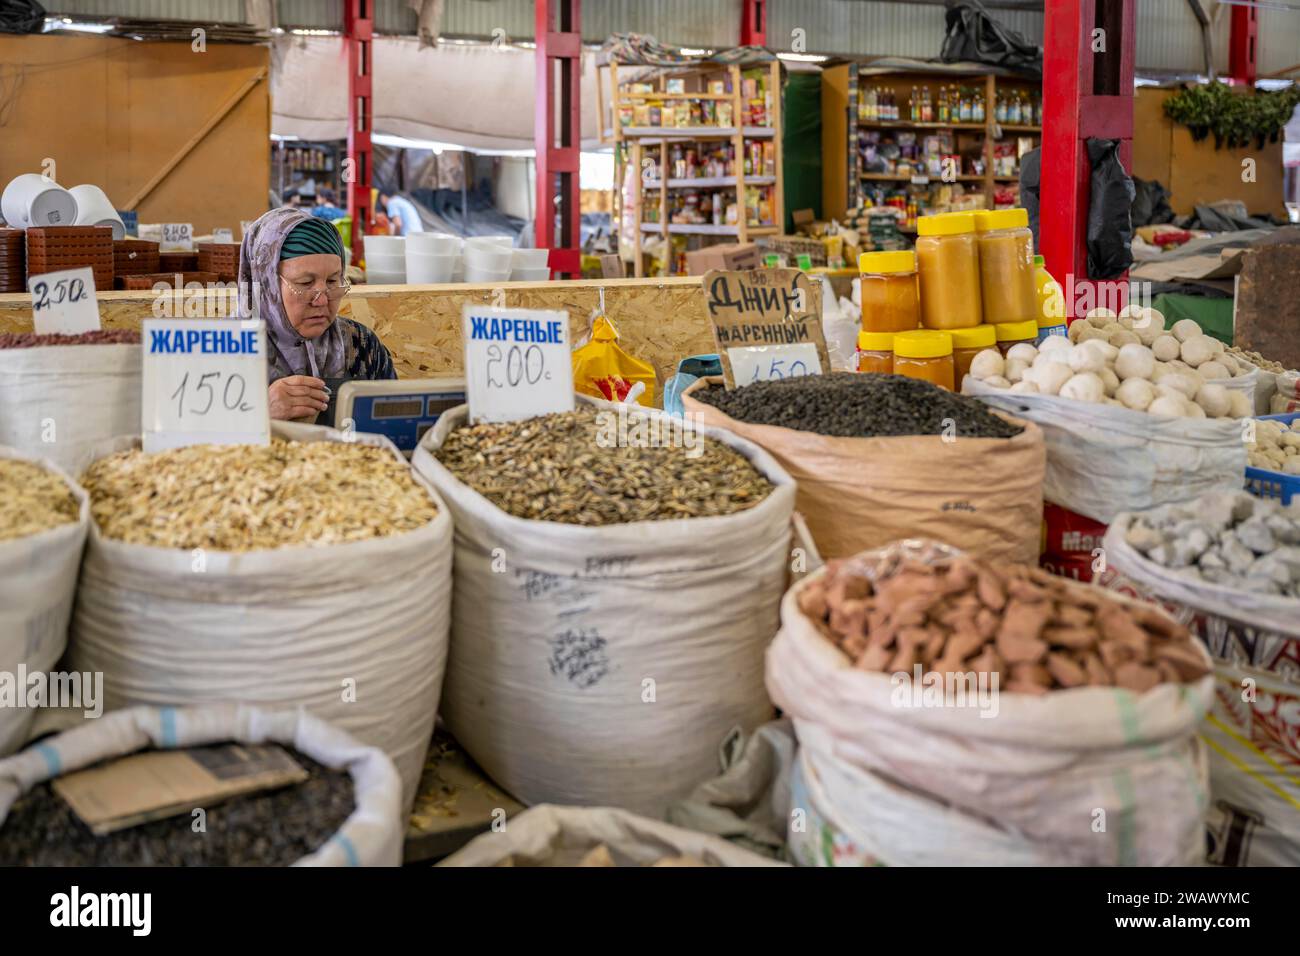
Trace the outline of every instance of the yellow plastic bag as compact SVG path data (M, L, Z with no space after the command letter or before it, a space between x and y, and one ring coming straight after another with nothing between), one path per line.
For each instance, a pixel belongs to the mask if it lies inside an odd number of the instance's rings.
M611 401L623 401L637 383L644 383L644 391L635 399L639 405L655 408L655 370L652 366L626 353L617 344L618 334L605 315L597 315L594 321L591 341L572 352L574 388L577 392Z

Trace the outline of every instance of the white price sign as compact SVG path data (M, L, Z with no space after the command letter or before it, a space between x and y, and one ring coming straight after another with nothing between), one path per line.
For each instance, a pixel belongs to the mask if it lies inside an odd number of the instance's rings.
M228 229L214 229L212 236L213 243L231 243L234 241L232 231Z
M162 236L159 249L160 253L175 252L189 252L194 250L192 223L165 223L162 227Z
M66 334L73 335L101 329L92 267L74 269L33 276L28 283L32 301L34 327L36 334Z
M727 352L732 365L734 377L737 386L750 384L759 381L799 377L823 372L816 345L810 343L793 343L781 345L729 348Z
M265 322L225 319L152 319L142 322L144 347L142 409L143 449L152 452L194 444L268 444L270 440Z
M473 423L511 421L575 409L567 311L492 308L468 303L463 306L466 388L470 419Z

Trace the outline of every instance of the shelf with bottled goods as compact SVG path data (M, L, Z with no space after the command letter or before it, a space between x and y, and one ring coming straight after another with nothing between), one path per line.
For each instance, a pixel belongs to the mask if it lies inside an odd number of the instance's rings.
M665 250L662 260L670 271L686 249L675 249L690 237L728 237L744 244L752 236L779 232L785 215L781 177L781 65L774 60L752 64L703 64L657 68L623 66L612 61L598 64L600 140L614 143L616 164L616 222L632 221L631 235L622 238L632 246L635 276L644 275L643 240L657 234ZM637 215L622 214L629 199Z

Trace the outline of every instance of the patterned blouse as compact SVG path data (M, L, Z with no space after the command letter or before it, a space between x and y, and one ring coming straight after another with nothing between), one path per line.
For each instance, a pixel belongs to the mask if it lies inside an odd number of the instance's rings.
M390 354L379 338L371 329L352 319L340 316L334 319L343 337L345 357L344 361L345 379L380 380L398 379ZM270 357L269 381L273 382L285 375L277 373L275 356ZM274 342L270 348L274 352Z

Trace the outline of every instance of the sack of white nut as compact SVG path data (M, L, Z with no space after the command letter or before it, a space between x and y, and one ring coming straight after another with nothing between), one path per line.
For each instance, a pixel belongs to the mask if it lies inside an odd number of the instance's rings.
M1154 309L1127 308L1119 316L1100 308L1070 325L1070 340L1050 335L1037 347L1022 342L1010 348L1005 358L995 349L977 354L961 390L1011 414L1034 421L1044 431L1048 455L1044 487L1045 500L1108 524L1120 510L1146 508L1212 491L1240 488L1245 462L1240 419L1254 414L1253 394L1258 373L1224 353L1222 342L1205 335L1193 320L1181 320L1165 333L1163 315Z
M1221 865L1300 865L1300 735L1295 714L1300 714L1300 508L1238 492L1210 495L1186 503L1118 517L1109 528L1103 543L1113 576L1106 585L1153 598L1175 613L1208 647L1215 661L1214 709L1200 730L1210 748L1211 796L1209 861Z
M829 564L787 591L782 607L782 628L767 654L769 694L793 718L800 745L795 808L807 811L806 832L829 832L836 855L824 859L792 825L791 850L797 862L909 865L1190 865L1202 858L1207 768L1195 728L1210 703L1210 660L1183 627L1156 608L1023 565L985 563L931 541L907 541Z

